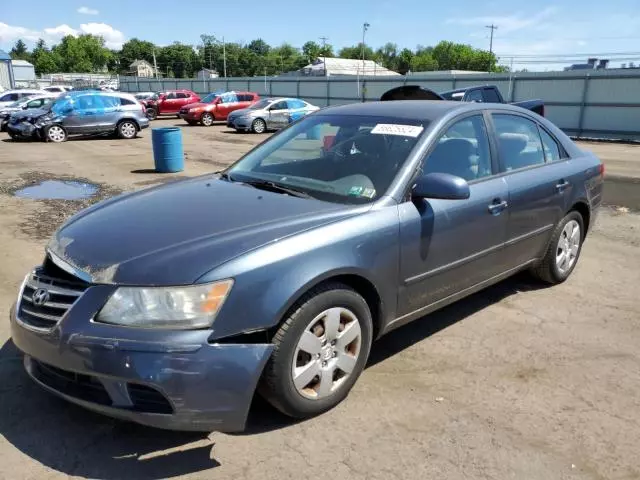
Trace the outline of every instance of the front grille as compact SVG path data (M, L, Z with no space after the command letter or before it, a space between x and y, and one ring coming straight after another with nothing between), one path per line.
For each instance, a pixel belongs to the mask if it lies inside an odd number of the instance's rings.
M169 414L173 413L173 408L167 399L159 392L153 388L144 385L129 383L128 388L129 396L133 404L133 409L137 411L149 413Z
M110 397L102 383L93 376L81 374L64 370L32 359L32 373L35 378L52 389L72 397L98 404L110 406L112 402Z
M43 266L31 274L26 281L19 302L18 318L25 324L42 329L50 329L54 327L90 285L63 271L53 264L50 260L46 260ZM35 292L40 294L34 299ZM42 296L44 291L44 303Z

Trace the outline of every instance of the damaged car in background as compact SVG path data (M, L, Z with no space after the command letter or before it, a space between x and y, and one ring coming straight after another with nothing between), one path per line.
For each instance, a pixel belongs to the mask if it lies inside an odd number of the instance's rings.
M604 168L593 154L580 150L563 132L545 118L515 106L466 102L394 100L329 107L305 116L262 143L224 171L121 195L94 205L67 220L49 242L42 263L26 275L10 314L12 340L24 356L25 370L43 388L71 402L104 414L167 429L209 431L243 430L256 391L291 418L307 418L325 412L343 401L365 368L373 339L525 269L552 285L565 281L576 267L585 238L593 226L601 200Z
M72 135L114 134L121 138L133 139L139 131L149 126L144 107L131 95L118 92L105 92L90 90L80 90L63 94L46 107L14 114L10 118L7 125L7 131L13 140L34 138L57 143L65 141Z
M57 98L57 94L43 94L39 95L35 95L23 98L13 103L3 107L0 107L0 131L6 131L11 115L27 110L36 109L41 109L46 107L50 104Z

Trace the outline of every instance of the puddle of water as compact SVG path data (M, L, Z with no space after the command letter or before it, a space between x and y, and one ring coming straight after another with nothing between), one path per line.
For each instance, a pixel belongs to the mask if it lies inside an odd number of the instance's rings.
M34 199L50 199L75 200L88 198L96 194L98 190L97 186L92 184L72 181L46 180L37 185L26 187L15 192L14 195L18 197Z

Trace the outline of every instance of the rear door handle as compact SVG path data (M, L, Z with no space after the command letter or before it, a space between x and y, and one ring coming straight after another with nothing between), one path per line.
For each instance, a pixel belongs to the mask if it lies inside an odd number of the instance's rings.
M562 178L555 186L556 190L560 193L564 192L564 190L570 186L570 183L567 181L563 179Z
M495 199L493 203L488 206L488 210L492 215L496 215L500 214L503 210L507 208L508 204L506 200Z

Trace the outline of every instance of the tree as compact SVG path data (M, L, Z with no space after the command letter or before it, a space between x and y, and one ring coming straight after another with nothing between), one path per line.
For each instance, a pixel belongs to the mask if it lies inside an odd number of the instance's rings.
M136 60L144 60L153 65L153 56L154 50L158 51L159 49L152 42L140 40L136 38L134 38L124 43L118 55L119 59L118 60L120 73L126 73L131 70L130 65Z
M302 48L303 54L310 64L319 57L321 56L321 51L322 47L319 46L315 41L309 41L304 44Z
M10 55L12 59L21 60L30 60L30 55L26 45L22 39L18 39L13 47L10 51Z
M175 42L167 47L162 47L157 55L157 60L162 66L163 71L170 72L177 78L182 78L191 77L202 68L202 60L191 45L183 44L179 42Z
M247 47L249 51L254 53L259 56L266 56L269 52L271 48L264 40L260 39L256 39L251 41Z
M48 49L46 43L43 39L39 39L31 54L31 60L34 66L36 74L39 75L58 72L61 70L59 57Z
M338 54L340 58L355 59L362 59L362 43L357 44L357 45L349 47L345 47L340 50ZM372 60L375 58L375 54L372 48L367 45L364 50L364 56L366 60Z

